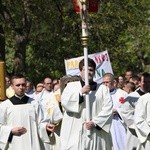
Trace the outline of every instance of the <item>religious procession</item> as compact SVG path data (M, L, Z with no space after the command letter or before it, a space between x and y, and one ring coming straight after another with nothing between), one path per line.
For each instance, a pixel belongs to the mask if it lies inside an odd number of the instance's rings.
M13 61L14 65L13 68L6 49L5 53L0 52L0 150L149 150L150 148L150 70L145 67L141 68L144 63L140 66L123 61L123 57L118 62L110 61L115 59L109 49L102 51L90 51L88 48L89 36L88 29L90 29L88 21L87 13L95 13L99 11L99 7L104 8L111 5L111 1L107 3L99 0L73 0L72 4L76 14L80 14L81 24L81 41L83 52L77 55L70 54L69 59L61 53L61 57L57 55L58 59L50 57L47 51L43 62L40 60L39 64L28 66L27 63L32 62L33 58L30 50L34 44L26 48L28 57L25 57L27 64L23 65L23 57L19 58L21 54L21 47L24 42L19 45L14 55ZM11 21L8 11L6 6L10 6L7 0L4 2L0 2L0 6L4 12L2 15L7 21ZM24 10L26 15L31 14L30 6L32 6L32 10L36 10L36 2L33 6L28 1L24 1ZM57 8L62 16L63 12L60 6L67 8L57 1L51 4ZM15 39L23 41L21 37L26 31L27 27L21 32L21 28L17 30L19 34ZM43 4L39 2L38 12L43 5L42 13L47 8L48 3ZM39 55L34 57L34 61L38 61L44 52L40 51ZM61 75L61 66L57 67L57 63L61 65L64 60L63 69L65 70ZM31 26L27 16L23 20L27 23L26 27ZM9 46L13 48L11 44L9 45L10 39L4 44L9 50ZM149 64L148 55L145 55L145 64ZM46 65L56 68L51 70L45 69ZM142 58L141 54L139 58L139 63ZM0 33L3 26L0 25ZM0 34L0 42L3 41ZM39 38L40 42L45 38ZM120 68L119 66L122 61L123 64ZM14 26L13 21L10 25ZM9 37L6 33L6 39ZM34 37L32 35L28 40ZM51 62L44 61L48 59ZM16 0L14 3L17 6ZM46 28L43 29L47 32ZM55 43L57 45L61 44Z
M105 73L100 84L93 81L96 68L96 64L93 59L88 58L88 76L89 84L85 85L85 69L84 58L79 63L80 76L64 76L59 79L53 79L50 77L45 77L42 82L34 86L33 82L29 80L24 76L20 74L13 75L10 77L6 76L5 78L7 99L0 104L0 148L3 150L7 149L14 150L63 150L118 150L149 149L149 115L150 82L150 73L146 72L139 75L134 76L131 70L126 71L125 76L120 76L116 79L112 73ZM87 95L88 97L89 108L87 108ZM87 118L87 113L89 113L89 118Z

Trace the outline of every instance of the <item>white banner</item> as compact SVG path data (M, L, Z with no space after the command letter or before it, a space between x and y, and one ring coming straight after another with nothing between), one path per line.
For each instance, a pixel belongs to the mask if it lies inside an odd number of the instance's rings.
M107 50L105 51L93 54L88 55L88 57L94 60L96 64L96 73L95 71L94 81L95 81L99 83L103 82L102 81L102 78L105 73L112 73L113 75L113 71L111 65L111 64ZM84 56L79 57L70 59L65 59L64 62L65 60L65 65L66 75L80 75L80 72L78 68L79 68L79 64L80 60L84 58Z

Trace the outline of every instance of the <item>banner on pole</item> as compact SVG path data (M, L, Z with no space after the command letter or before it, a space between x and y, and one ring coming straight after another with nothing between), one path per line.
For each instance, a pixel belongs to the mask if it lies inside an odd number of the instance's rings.
M99 9L100 1L101 0L73 0L73 2L76 13L80 13L80 12L82 8L82 3L87 1L87 9L89 13L97 13Z
M108 53L107 49L106 51L101 52L92 54L89 54L88 57L94 60L96 64L96 70L94 78L94 82L95 81L99 83L103 82L102 81L102 78L105 73L112 73L113 75L113 72L111 64ZM79 57L75 58L67 59L64 60L65 64L66 75L79 75L80 73L79 69L78 68L80 60L84 58L84 56Z
M80 9L81 6L78 0L73 0L74 5L76 13L80 13L80 11L81 7Z

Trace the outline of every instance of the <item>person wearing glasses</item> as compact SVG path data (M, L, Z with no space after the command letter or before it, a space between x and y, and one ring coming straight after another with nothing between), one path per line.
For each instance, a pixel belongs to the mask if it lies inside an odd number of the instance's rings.
M112 114L113 112L113 118L111 128L111 132L113 144L113 149L116 150L125 150L126 138L126 128L124 126L122 118L121 118L119 113L119 109L124 102L125 97L127 96L127 92L121 89L116 87L115 84L115 79L113 74L109 73L105 73L103 77L103 84L105 85L109 88L110 94L112 98L113 104L113 109Z
M15 95L1 103L0 106L0 149L3 150L44 150L43 148L43 144L44 140L49 140L49 134L50 134L55 131L54 130L54 126L52 124L43 122L41 121L43 116L42 109L41 109L39 104L37 103L32 99L25 95L26 85L26 80L24 76L19 74L17 75L13 75L11 79L11 85L15 92ZM39 135L43 135L41 139L39 139ZM42 138L43 142L40 142Z
M92 80L95 74L96 66L96 65L93 59L88 58L88 73L89 85L85 85L85 70L84 59L82 59L79 63L80 77L80 81L68 82L66 85L62 93L61 98L61 103L64 108L64 115L62 121L61 131L60 138L60 150L111 150L112 148L112 144L110 132L110 127L112 119L112 101L109 93L109 89L106 86L98 84ZM89 94L90 112L90 120L87 120L86 115L86 105L85 96L87 94ZM90 131L90 135L88 135L88 131Z

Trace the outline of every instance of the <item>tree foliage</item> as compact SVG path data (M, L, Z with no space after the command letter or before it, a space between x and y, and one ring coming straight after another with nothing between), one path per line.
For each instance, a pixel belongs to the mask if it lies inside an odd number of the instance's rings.
M81 34L81 22L80 15L75 13L73 2L72 0L23 0L25 1L15 0L11 1L7 0L0 0L0 24L5 35L5 46L7 71L11 73L16 72L23 72L31 79L35 82L42 80L45 76L50 75L54 78L58 78L65 74L64 59L76 57L83 55L83 51L80 40ZM88 14L89 34L88 49L89 47L89 54L105 50L108 50L112 65L115 75L123 74L128 68L132 69L135 73L145 70L145 67L150 64L150 58L149 43L150 39L149 18L149 7L150 2L146 0L139 1L137 0L121 0L123 1L115 0L107 0L101 1L99 13L95 14Z

